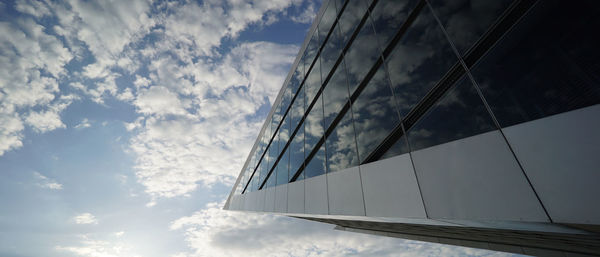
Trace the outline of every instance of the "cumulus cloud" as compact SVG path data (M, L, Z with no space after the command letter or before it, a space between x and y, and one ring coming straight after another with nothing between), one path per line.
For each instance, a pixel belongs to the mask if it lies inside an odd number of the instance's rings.
M190 215L173 221L169 227L173 230L184 230L186 241L192 251L181 253L177 256L199 257L204 256L326 256L469 256L475 255L482 256L511 256L509 254L476 249L375 236L333 230L333 226L285 217L261 214L253 214L221 210L218 203L210 203L207 208Z
M0 157L7 151L21 147L25 125L29 125L37 131L41 133L64 127L59 115L62 110L71 103L72 98L59 97L59 89L57 80L65 75L64 66L74 57L71 53L62 43L59 39L44 32L45 28L30 18L18 18L11 23L5 22L0 22L0 34L4 35L0 39ZM21 6L16 9L24 11L30 10ZM36 10L43 16L43 9Z
M166 87L158 86L153 86L152 88L146 89L140 91L134 103L140 113L151 115L155 114L160 116L169 114L176 115L183 115L187 113L177 95L168 90Z
M195 77L194 82L186 85L180 83L178 88L171 88L156 86L140 90L134 103L138 111L147 116L131 124L126 124L128 129L137 128L138 133L130 140L130 147L137 157L135 169L138 181L146 187L146 192L155 197L174 197L188 194L196 189L197 185L211 186L217 183L232 184L263 122L262 117L256 118L256 113L261 106L271 104L282 84L289 67L298 50L297 46L261 42L240 44L236 47L219 63L178 67L162 67L168 65L177 65L177 62L163 62L155 68L154 79L158 83L166 83L162 70L168 70L173 72L163 72L173 77ZM149 206L156 204L153 200Z
M73 216L73 221L77 224L98 224L98 222L95 216L90 213L82 213L78 215L74 217Z
M34 172L34 177L39 182L35 184L39 186L39 187L54 190L59 190L63 189L63 185L59 183L58 183L54 180L47 177L38 172Z

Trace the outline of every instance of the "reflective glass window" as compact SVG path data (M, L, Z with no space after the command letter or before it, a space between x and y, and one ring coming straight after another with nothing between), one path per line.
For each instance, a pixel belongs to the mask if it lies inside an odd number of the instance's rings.
M387 61L387 66L401 116L403 117L423 98L454 64L458 63L458 59L435 19L432 15L429 8L423 8L417 18L400 41L395 47Z
M600 28L600 1L580 1L576 4L566 1L540 1L520 21L480 62L472 71L475 78L501 126L508 126L527 121L600 103L600 49L600 36L589 29Z
M273 140L270 146L269 147L268 169L270 170L273 167L274 163L274 162L277 158L279 154L279 150L278 141L279 136L276 134L276 135L273 139Z
M318 29L316 29L309 42L305 51L304 65L305 73L308 74L309 70L310 67L315 58L316 57L320 47L319 39L318 34Z
M258 187L259 179L259 175L260 171L264 168L264 165L259 166L260 170L259 171L258 169L254 175L251 179L250 189L251 193L252 191L256 191Z
M362 163L368 156L388 135L400 121L396 110L394 101L388 78L387 78L383 64L369 82L353 104L352 109L354 113L354 121L356 132L359 156Z
M329 1L328 5L325 10L319 22L318 28L319 32L319 38L320 38L322 42L326 37L330 29L336 18L337 13L335 3L335 1Z
M322 99L320 95L315 104L308 115L304 123L305 125L305 147L307 155L313 149L324 133L323 124L323 110Z
M289 151L286 149L284 153L279 161L277 171L276 182L277 180L277 185L285 184L288 183L289 167Z
M327 172L334 172L358 165L359 163L356 145L354 129L352 122L352 113L348 110L330 135L326 138L327 160Z
M321 86L320 62L318 58L312 69L308 75L304 85L305 91L304 91L306 98L306 106L311 105L309 104L313 101Z
M291 103L292 91L292 87L291 82L286 85L285 88L285 90L282 95L281 101L280 114L282 118L283 116Z
M298 65L295 70L294 73L290 79L291 92L291 96L293 96L297 91L304 77L303 64L303 60L300 60Z
M267 188L274 187L276 184L277 183L276 179L277 171L276 173L278 166L279 168L279 164L278 163L275 169L274 169L267 179L267 183L266 181L265 186Z
M279 130L279 135L278 139L279 143L279 151L277 152L281 153L283 150L289 139L289 133L290 117L286 115L286 116L282 121L282 123Z
M347 68L349 90L352 95L354 91L362 81L373 65L380 56L380 52L378 46L377 39L371 22L369 18L364 25L348 50L345 54L345 61Z
M309 162L308 162L304 171L304 175L308 178L314 177L317 176L324 174L326 170L326 165L325 167L326 162L325 157L326 159L325 148L325 144L322 144L318 151L317 152Z
M341 42L337 28L336 26L333 30L320 55L321 63L320 62L321 67L322 79L325 80L327 75L329 74L332 68L339 57L341 53L342 49Z
M337 68L329 81L325 87L322 94L323 98L324 112L324 128L327 129L349 99L348 90L345 67L343 61Z
M463 54L473 45L505 10L513 0L430 0L431 5L444 27L448 35L453 42L459 52Z
M413 151L482 133L496 129L494 124L481 99L474 88L471 81L464 77L456 83L454 87L446 92L444 96L427 111L419 121L407 131L409 142Z
M290 157L290 171L289 178L292 178L298 169L300 169L303 164L305 158L304 151L304 125L302 124L295 135L291 142L289 147ZM297 180L303 179L300 176Z
M305 112L304 103L305 99L304 98L304 87L299 90L290 110L288 115L290 115L291 131L295 130L296 128L299 124Z
M379 43L382 51L388 45L413 9L418 1L416 0L379 0L371 12L371 15Z
M352 0L347 3L346 7L340 17L338 23L342 39L343 45L346 45L349 40L360 22L366 11L366 4L361 0Z

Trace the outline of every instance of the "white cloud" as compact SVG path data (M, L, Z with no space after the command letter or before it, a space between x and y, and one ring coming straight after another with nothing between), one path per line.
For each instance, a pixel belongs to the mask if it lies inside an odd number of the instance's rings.
M313 22L315 18L317 10L315 6L315 2L309 1L309 3L307 7L299 14L295 16L291 16L290 19L295 22L298 23L302 23L309 24Z
M59 91L57 80L65 74L64 67L73 57L69 50L63 46L62 42L55 37L44 32L45 28L29 18L17 18L12 23L0 22L0 34L4 35L0 39L0 157L7 151L21 147L23 136L22 132L26 125L32 126L35 130L41 133L64 127L64 125L60 119L60 112L70 104L72 99L57 98ZM16 4L19 10L26 11L25 5L20 2ZM39 15L44 15L43 7L39 9L27 9L41 12ZM35 4L45 5L38 2L31 2ZM28 113L23 116L19 113Z
M121 237L126 233L123 231L118 231L120 232L116 232L114 233L115 237Z
M509 254L476 249L429 243L338 231L332 230L334 226L280 216L246 213L221 210L218 204L213 203L208 205L206 209L199 211L190 216L183 217L172 222L170 229L184 231L187 244L192 251L187 253L179 253L179 256L197 257L204 256L326 256L469 256L475 255L482 256L511 256Z
M38 182L37 184L39 187L54 190L59 190L63 189L63 185L59 183L58 183L54 180L47 177L38 172L33 172L34 176Z
M98 224L98 222L95 216L90 213L82 213L78 215L74 217L73 216L73 221L77 224Z
M159 86L154 86L147 89L141 89L134 103L137 108L138 112L149 115L155 114L160 116L169 114L176 115L184 115L187 113L177 95L173 93L165 87Z
M135 169L138 181L146 187L146 192L156 198L186 195L196 189L197 185L211 186L216 183L232 184L263 122L262 117L254 117L259 107L273 101L282 84L288 68L297 52L297 46L259 42L243 44L235 48L219 63L199 67L192 64L181 69L174 67L156 68L156 74L161 74L160 69L173 70L170 75L185 77L176 73L190 72L195 79L195 83L173 89L154 85L148 89L141 89L134 102L139 112L151 116L127 125L130 130L137 128L138 133L130 141L130 147L137 157ZM155 79L161 84L162 75L156 75ZM196 110L192 113L187 111L184 107ZM195 95L187 98L186 93ZM171 90L180 90L177 94ZM149 206L157 203L153 200ZM175 61L168 65L176 65ZM201 94L205 91L211 94Z
M90 121L86 118L84 118L81 122L74 127L74 128L79 129L87 128L91 127L91 125Z

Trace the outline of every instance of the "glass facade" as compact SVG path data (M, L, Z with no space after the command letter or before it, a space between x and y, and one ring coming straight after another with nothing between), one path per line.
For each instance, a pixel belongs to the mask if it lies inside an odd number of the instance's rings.
M576 5L567 1L389 0L327 0L286 83L242 172L235 194L241 194L345 169L378 160L430 147L556 114L600 103L600 53L595 46L600 45L600 37L587 29L600 27L600 3L596 1L580 1Z

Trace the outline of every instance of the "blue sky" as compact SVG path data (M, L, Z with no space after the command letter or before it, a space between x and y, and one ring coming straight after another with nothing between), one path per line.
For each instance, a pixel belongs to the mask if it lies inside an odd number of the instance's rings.
M0 157L0 257L64 256L114 257L119 256L403 256L508 256L502 253L334 231L333 226L283 217L221 211L222 206L313 19L320 5L319 1L287 0L259 1L232 0L147 2L142 0L120 1L23 1L0 2Z

